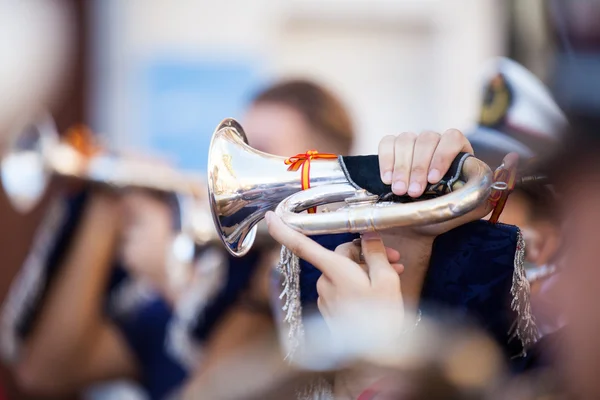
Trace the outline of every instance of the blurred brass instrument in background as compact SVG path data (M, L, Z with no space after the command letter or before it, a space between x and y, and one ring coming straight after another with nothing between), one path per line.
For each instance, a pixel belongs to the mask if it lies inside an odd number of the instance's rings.
M122 156L111 153L93 143L91 134L84 128L73 129L63 139L59 135L53 119L47 114L26 125L13 136L7 153L2 157L0 171L3 187L13 207L20 212L25 213L30 211L37 205L44 193L52 176L71 178L104 185L118 189L137 188L166 193L172 193L177 195L181 230L191 237L194 242L201 245L219 242L219 238L212 224L207 198L204 179L189 173L179 171L157 160Z
M461 179L453 184L451 193L433 199L408 203L381 202L378 196L356 188L347 177L339 159L314 159L310 165L310 189L302 190L300 173L289 173L285 158L264 153L250 147L243 129L234 119L226 119L217 128L213 135L209 150L208 173L209 199L215 224L221 239L230 253L239 257L245 255L253 245L256 235L256 225L269 210L274 210L289 226L306 235L329 234L348 232L362 232L408 226L425 226L450 220L461 216L475 209L489 197L493 185L492 172L486 164L471 156L463 163ZM346 204L335 211L324 213L298 214L312 207L341 202Z

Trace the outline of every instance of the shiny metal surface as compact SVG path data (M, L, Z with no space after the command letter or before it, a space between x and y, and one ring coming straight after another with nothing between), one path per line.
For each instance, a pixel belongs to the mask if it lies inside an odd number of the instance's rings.
M48 114L41 114L34 123L28 123L19 127L18 132L12 135L8 152L2 158L0 164L0 173L4 190L13 207L18 211L25 213L33 209L43 195L51 174L45 163L45 158L50 149L56 147L60 141L54 121Z
M209 198L215 224L223 242L230 253L239 257L245 255L250 249L256 237L255 225L263 218L267 211L272 210L285 198L301 190L300 171L290 172L285 164L285 158L261 152L249 146L243 129L234 119L226 119L218 126L213 135L209 150L208 171ZM337 160L313 160L311 164L310 183L312 187L335 184L348 183Z
M516 179L515 188L526 188L534 184L539 185L551 186L551 181L547 176L543 175L526 175ZM497 181L492 184L492 189L499 191L514 190L509 187L509 185L507 182Z
M422 226L444 222L461 216L475 209L485 201L491 193L492 173L488 166L480 160L470 157L463 164L463 175L466 182L453 192L434 199L401 204L389 202L377 202L377 198L363 191L356 191L351 185L334 185L308 189L288 197L277 206L276 212L288 226L306 235L347 233L345 232L358 233L384 230L397 227ZM347 205L331 213L300 214L298 213L314 206L346 199Z
M310 166L310 189L302 191L300 171L289 171L284 158L257 151L249 146L243 129L234 119L226 119L215 129L209 150L208 171L209 199L215 225L225 246L232 255L240 257L246 254L254 242L256 234L255 226L269 210L274 210L291 227L307 235L328 233L361 232L404 226L427 225L446 221L468 213L484 202L491 193L492 173L487 165L471 157L464 163L463 174L467 183L457 182L453 193L431 200L404 204L377 202L378 198L363 190L357 190L348 182L337 159L312 160ZM346 206L332 212L311 214L297 214L311 207L345 201Z
M206 189L202 196L192 196L177 194L178 212L178 216L181 233L193 239L196 245L200 246L215 245L222 246L222 242L220 236L215 228ZM267 245L274 242L270 236L267 229L266 224L258 224L256 239L258 245Z

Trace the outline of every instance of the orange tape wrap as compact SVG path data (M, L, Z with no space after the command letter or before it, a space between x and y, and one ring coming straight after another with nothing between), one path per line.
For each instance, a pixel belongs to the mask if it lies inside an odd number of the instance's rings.
M296 155L285 160L285 164L289 166L287 171L296 171L301 169L301 186L302 190L310 189L310 161L316 159L338 159L337 155L329 153L320 153L315 150L310 150L305 153ZM306 211L309 213L316 213L316 207L312 207Z

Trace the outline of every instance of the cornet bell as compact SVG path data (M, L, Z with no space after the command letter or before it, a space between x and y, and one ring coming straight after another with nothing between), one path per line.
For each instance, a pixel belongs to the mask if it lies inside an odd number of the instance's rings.
M208 175L209 197L215 225L227 250L234 256L241 257L249 251L256 237L256 224L263 218L267 211L272 210L284 199L301 190L302 186L298 173L290 173L285 162L286 158L263 153L249 146L244 130L234 119L225 119L215 130L210 144L208 162ZM347 182L339 163L328 160L316 160L311 163L311 185L316 186L345 183Z

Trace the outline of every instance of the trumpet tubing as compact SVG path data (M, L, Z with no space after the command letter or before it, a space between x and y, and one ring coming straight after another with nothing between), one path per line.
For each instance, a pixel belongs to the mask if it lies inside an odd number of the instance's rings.
M464 162L463 173L466 183L460 182L453 188L458 190L431 200L407 203L400 205L390 202L379 202L378 196L374 196L363 190L358 190L350 185L334 185L305 190L288 197L277 206L275 212L287 225L306 235L349 233L358 233L410 226L422 226L445 222L466 214L474 210L488 198L491 192L492 176L488 166L479 160L471 157ZM331 213L301 214L298 213L314 206L339 201L345 201L347 205Z
M121 157L103 150L88 154L69 141L60 139L54 122L49 115L43 115L35 123L27 125L14 137L8 153L3 156L1 165L2 183L6 192L14 207L21 212L28 212L35 206L43 194L51 175L73 178L120 188L135 188L146 189L168 193L177 193L197 197L206 197L206 187L203 179L184 172L177 171L171 167L154 160L146 160ZM85 140L83 136L78 141ZM78 143L84 147L87 145Z
M139 159L129 159L104 152L88 157L82 154L68 144L62 143L49 150L45 162L48 168L52 173L64 176L112 186L118 188L137 188L153 190L168 193L177 193L195 196L205 192L204 180L186 173L176 170L169 166L156 161Z

